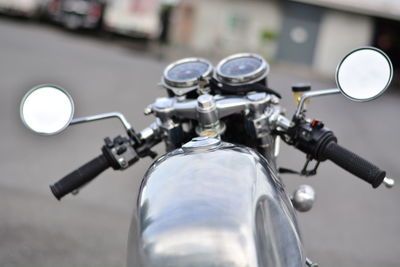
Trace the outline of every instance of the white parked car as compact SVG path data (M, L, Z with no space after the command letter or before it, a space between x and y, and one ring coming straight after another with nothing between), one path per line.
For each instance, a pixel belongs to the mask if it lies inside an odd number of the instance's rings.
M18 15L26 17L30 17L30 18L39 16L43 10L43 9L47 2L47 0L0 0L0 12L6 14L14 15Z
M105 30L116 33L136 37L142 37L152 39L158 38L161 31L161 26L159 14L161 5L159 0L113 0L109 1L104 12L103 23Z

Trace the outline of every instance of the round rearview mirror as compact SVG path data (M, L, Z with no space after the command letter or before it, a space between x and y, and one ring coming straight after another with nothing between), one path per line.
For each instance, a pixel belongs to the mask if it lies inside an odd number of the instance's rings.
M356 101L368 101L378 97L388 88L393 76L393 69L392 64L388 56L382 51L376 48L370 47L361 47L347 54L337 67L336 74L336 82L338 87L345 96Z
M74 105L71 96L64 90L56 86L50 85L40 85L30 90L23 98L20 107L20 115L23 122L26 127L34 132L45 135L51 135L59 133L67 127L72 119L74 111Z

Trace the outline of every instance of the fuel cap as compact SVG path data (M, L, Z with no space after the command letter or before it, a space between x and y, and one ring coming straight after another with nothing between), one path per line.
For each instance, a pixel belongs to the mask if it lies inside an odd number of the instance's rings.
M182 149L185 151L206 150L218 147L221 143L221 141L220 140L216 138L212 138L207 136L199 136L201 137L196 137L194 138L190 141L182 146Z

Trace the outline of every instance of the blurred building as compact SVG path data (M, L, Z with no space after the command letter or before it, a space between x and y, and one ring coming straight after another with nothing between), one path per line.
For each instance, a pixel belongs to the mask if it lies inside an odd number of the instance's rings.
M332 76L339 60L349 51L357 46L373 45L381 48L387 52L392 59L396 68L399 64L400 45L400 0L201 0L182 0L175 9L171 39L175 44L188 46L196 51L204 53L211 53L221 56L240 51L247 51L258 52L273 61L282 61L309 66L321 73Z

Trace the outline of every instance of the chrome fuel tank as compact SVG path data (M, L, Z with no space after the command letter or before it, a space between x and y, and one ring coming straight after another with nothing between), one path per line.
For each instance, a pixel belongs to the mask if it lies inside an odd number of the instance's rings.
M132 222L128 248L128 266L135 267L256 267L304 266L305 261L293 209L280 180L274 173L266 159L247 147L237 146L210 138L205 139L197 138L188 143L181 148L165 155L153 164L146 174L142 183L137 205L137 213Z

